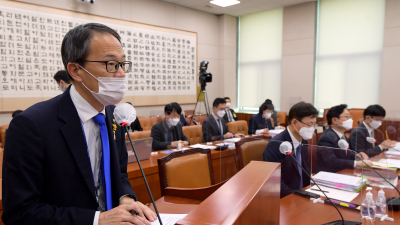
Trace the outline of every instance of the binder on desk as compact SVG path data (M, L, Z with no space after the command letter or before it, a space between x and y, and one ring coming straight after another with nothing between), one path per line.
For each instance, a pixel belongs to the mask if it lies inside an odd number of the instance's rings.
M313 176L313 178L317 184L342 190L353 192L358 192L366 183L367 182L361 178L363 177L358 177L346 175L327 172L320 172Z

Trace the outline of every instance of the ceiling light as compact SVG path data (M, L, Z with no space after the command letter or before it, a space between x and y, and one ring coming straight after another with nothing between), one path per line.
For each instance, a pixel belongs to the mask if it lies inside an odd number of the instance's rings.
M214 1L210 1L210 3L223 7L225 7L238 4L241 2L237 0L212 0Z

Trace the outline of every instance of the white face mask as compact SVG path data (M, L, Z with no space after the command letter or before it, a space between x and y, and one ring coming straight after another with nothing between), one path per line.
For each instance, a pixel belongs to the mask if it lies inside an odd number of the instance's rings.
M382 121L378 121L372 120L371 124L370 122L369 124L371 128L376 129L382 125Z
M298 131L301 137L306 140L312 139L314 132L315 128L313 127L304 127L302 126L300 120L299 122L302 127L299 132L295 126L296 131Z
M345 121L342 121L343 124L341 126L347 130L348 130L352 129L353 125L353 120L351 119L349 119Z
M226 103L226 107L229 108L230 108L231 104L232 103L227 102L229 103Z
M97 80L98 80L99 89L98 93L96 93L87 88L85 84L82 81L82 84L86 89L90 91L95 98L103 105L105 106L110 105L114 105L120 102L124 97L127 89L125 81L125 77L121 78L107 77L101 77L97 78L81 66L78 64L79 68L80 67Z
M60 83L59 87L62 92L65 92L66 90L65 84L64 86L63 83L60 82Z
M217 114L219 118L223 118L225 114L225 112L223 109L222 111L218 111Z
M271 117L272 113L270 113L266 112L265 114L264 112L264 117L265 119L269 119Z
M169 118L168 121L169 122L171 126L175 126L179 123L180 119L178 118L173 118L175 119Z

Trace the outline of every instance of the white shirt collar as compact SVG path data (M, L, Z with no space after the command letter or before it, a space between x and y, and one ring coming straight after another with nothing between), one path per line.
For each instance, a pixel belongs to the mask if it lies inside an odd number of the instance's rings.
M373 130L373 129L368 126L365 122L365 120L363 123L366 128L368 131L371 137L371 134Z
M214 113L213 111L212 115L216 121L218 125L218 119L221 119L219 117L214 114Z
M339 132L333 128L331 129L340 137L338 138L342 138L343 134Z
M293 145L294 149L294 152L296 152L295 150L300 144L300 143L292 134L288 126L287 129L289 133L292 140Z
M70 91L70 95L73 103L74 104L80 118L83 124L84 123L91 119L98 114L100 113L94 108L79 94L74 86L75 85L71 85ZM99 112L105 115L105 108L104 106L102 110L103 111Z

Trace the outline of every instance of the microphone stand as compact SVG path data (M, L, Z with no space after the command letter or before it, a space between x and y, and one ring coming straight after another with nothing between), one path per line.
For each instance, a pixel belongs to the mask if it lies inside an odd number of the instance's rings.
M145 175L143 170L139 159L135 149L130 135L128 131L128 126L130 126L126 123L122 123L121 125L125 130L129 138L131 146L133 150L138 164L143 178L144 180L149 194L155 210L158 218L159 220L160 225L163 225L162 221L157 208L154 200L150 189Z
M297 164L298 165L300 166L305 173L310 179L318 188L324 195L329 201L336 209L340 215L341 216L341 220L333 221L326 224L332 225L339 224L338 222L343 225L361 225L361 222L349 221L344 220L344 219L340 211L335 204L332 203L330 199L314 180L311 177L305 169L298 163L296 159L293 155L294 154L287 154L290 155L292 157Z

